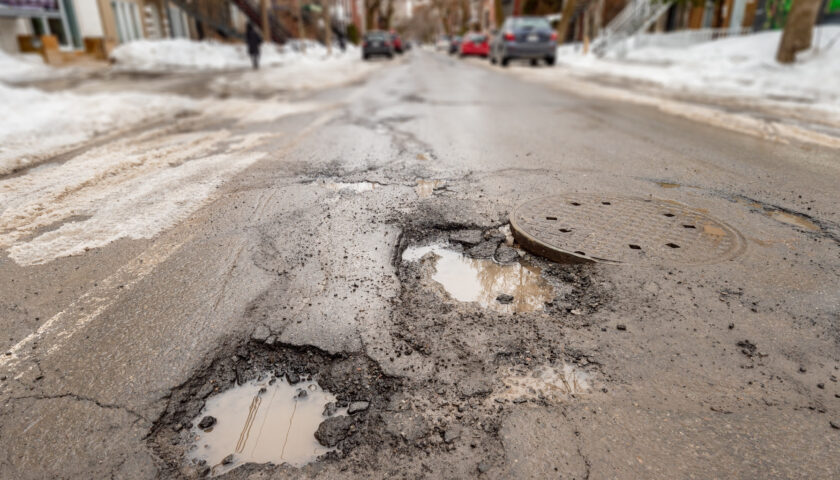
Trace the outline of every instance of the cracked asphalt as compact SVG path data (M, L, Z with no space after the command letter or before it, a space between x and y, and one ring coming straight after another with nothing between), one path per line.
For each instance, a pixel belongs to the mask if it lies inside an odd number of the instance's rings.
M214 385L228 386L275 366L313 375L340 399L371 402L352 430L338 434L337 450L302 468L249 464L227 472L226 478L835 478L840 468L840 257L839 159L837 151L805 145L776 143L672 116L649 107L582 97L444 55L418 51L374 71L363 83L281 98L310 106L288 116L247 118L250 107L187 115L119 138L118 151L146 148L174 133L195 135L196 156L260 154L215 186L210 199L153 238L122 238L84 252L27 265L18 264L4 250L0 263L0 478L193 478L207 473L184 457L190 438L182 423L191 422ZM401 250L472 233L495 249L512 208L525 200L565 192L654 197L699 209L739 231L747 247L733 259L700 266L560 265L523 253L555 289L556 298L538 312L509 314L454 300L431 279L434 258L402 262ZM587 377L586 389L549 395L534 387L511 397L505 387L542 369L567 365ZM201 142L222 130L229 136L201 151ZM814 225L816 230L780 220L793 217ZM418 189L418 181L437 180L434 189ZM53 161L70 162L84 147ZM143 81L126 77L116 89ZM475 257L471 244L452 243ZM38 167L12 177L24 181ZM366 188L341 188L367 181Z

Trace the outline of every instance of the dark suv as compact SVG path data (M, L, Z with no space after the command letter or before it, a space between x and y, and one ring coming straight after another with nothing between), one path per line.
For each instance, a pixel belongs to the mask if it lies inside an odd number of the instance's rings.
M392 37L389 33L382 31L368 31L364 36L362 46L362 57L366 60L373 56L385 56L389 58L392 58L394 54L394 50L392 41Z
M515 59L530 59L532 65L536 65L538 60L545 60L547 64L554 65L557 43L557 34L553 30L548 20L543 17L523 17L509 17L495 35L491 44L490 59L493 64L499 62L503 66L507 66L509 61Z

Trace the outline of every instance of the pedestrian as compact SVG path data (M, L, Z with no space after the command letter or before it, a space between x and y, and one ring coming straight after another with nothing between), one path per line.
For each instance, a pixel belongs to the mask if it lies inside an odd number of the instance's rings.
M338 36L338 40L341 51L344 52L346 51L346 44L345 37L343 33L339 32Z
M248 47L248 53L251 58L253 69L259 69L260 46L262 42L262 37L257 32L253 24L249 22L246 29L246 40Z

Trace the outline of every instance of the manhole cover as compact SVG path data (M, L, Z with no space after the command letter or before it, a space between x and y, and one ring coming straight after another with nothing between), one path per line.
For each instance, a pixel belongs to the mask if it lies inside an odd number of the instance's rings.
M592 194L571 194L534 199L518 206L511 216L511 227L518 243L532 252L560 262L584 262L591 261L638 264L708 264L731 258L742 251L744 242L739 233L727 225L710 217L702 211L690 209L677 203L663 200Z

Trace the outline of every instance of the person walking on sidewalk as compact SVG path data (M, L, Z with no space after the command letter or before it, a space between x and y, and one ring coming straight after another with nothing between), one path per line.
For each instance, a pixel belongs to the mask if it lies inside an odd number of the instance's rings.
M252 23L249 22L246 29L246 42L248 46L248 53L251 58L253 69L259 69L260 46L262 42L261 36L257 33L255 28Z

